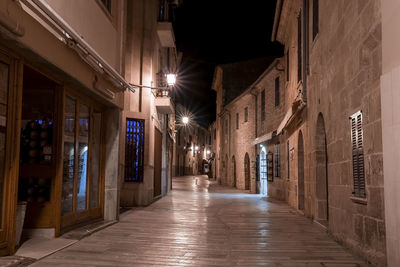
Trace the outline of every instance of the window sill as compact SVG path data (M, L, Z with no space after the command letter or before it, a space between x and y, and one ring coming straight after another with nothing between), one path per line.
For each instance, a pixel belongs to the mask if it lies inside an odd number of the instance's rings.
M367 205L368 201L367 203L367 198L363 198L352 196L350 198L353 202L358 204Z

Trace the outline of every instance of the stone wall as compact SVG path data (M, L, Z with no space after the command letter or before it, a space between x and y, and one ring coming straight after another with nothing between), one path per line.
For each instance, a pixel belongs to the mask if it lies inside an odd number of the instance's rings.
M254 147L252 144L255 138L255 96L249 93L246 93L228 105L227 108L229 112L231 120L230 131L229 130L230 136L229 140L230 142L230 151L228 163L228 177L227 184L233 186L235 185L238 189L255 191L255 177L254 168L255 164ZM245 158L247 152L250 160L250 180L246 182L245 179ZM247 121L245 121L245 111L246 107L248 111ZM236 126L236 114L238 114L238 129ZM236 169L236 183L234 180L234 169Z
M285 198L289 204L298 209L304 211L305 215L326 226L328 230L336 239L374 264L385 265L385 236L383 186L382 134L380 96L380 79L382 64L380 0L366 0L364 1L319 1L319 32L314 41L312 37L312 6L310 6L309 41L309 69L307 77L307 102L305 108L295 116L294 121L284 131L284 136L293 150L290 161L290 179L285 185ZM297 82L297 19L300 9L300 1L285 1L278 33L278 40L285 45L285 58L289 50L290 62L289 68L290 80L287 85L288 94L284 97L290 105L302 91L303 84ZM362 111L363 121L364 152L366 191L366 199L354 198L351 139L351 128L349 117L357 111ZM300 132L303 137L304 157L304 186L300 179L299 140ZM304 201L301 195L304 188Z

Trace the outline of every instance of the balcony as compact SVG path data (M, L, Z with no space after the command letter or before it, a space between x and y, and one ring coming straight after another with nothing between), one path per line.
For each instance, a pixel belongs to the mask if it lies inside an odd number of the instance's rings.
M168 91L166 90L157 90L159 91L155 92L155 105L158 113L165 114L173 114L175 109L174 106L174 104L170 97L169 95L168 97Z
M162 47L175 47L175 40L174 33L172 25L172 23L167 21L159 21L157 27L157 33Z

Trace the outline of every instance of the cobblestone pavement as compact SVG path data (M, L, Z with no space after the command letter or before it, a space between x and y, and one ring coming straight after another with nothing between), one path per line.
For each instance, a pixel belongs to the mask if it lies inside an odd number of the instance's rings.
M324 230L299 214L285 203L266 198L211 183L203 176L189 176L174 178L173 185L174 190L167 196L147 207L134 209L121 215L120 222L90 236L67 248L37 262L30 266L192 266L324 266L329 267L366 266L363 262L353 256L329 237Z

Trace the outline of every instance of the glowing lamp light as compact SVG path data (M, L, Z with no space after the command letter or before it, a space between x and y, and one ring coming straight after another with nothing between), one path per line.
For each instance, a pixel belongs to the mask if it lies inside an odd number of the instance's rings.
M195 149L198 150L199 148L200 147L196 146Z
M212 152L209 150L207 150L207 154L210 154Z
M174 86L176 82L176 74L174 74L170 73L172 74L167 74L166 76L167 78L167 82L168 86Z
M189 118L186 116L185 115L182 119L182 121L185 125L189 123Z

